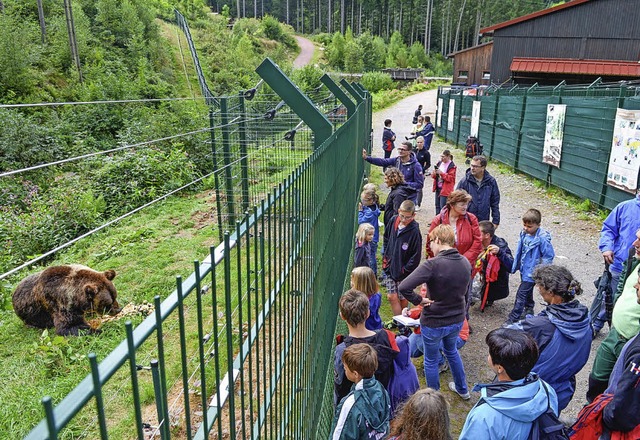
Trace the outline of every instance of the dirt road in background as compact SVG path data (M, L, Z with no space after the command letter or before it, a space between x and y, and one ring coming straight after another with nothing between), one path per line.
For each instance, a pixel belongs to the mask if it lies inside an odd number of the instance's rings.
M584 292L578 299L588 307L595 294L594 280L601 274L604 267L601 256L597 248L597 242L601 225L599 221L578 213L565 202L548 196L545 190L536 187L531 179L512 173L490 161L487 169L497 180L501 193L501 224L495 234L507 240L514 253L522 225L520 219L525 210L531 208L539 209L542 214L542 226L551 232L553 245L556 253L555 263L566 266L581 284ZM484 341L486 334L503 323L511 309L520 279L519 273L511 276L509 297L496 303L481 313L476 305L470 309L473 332L467 344L460 351L465 367L469 385L491 381L493 376L487 365L487 350ZM409 97L390 108L373 114L374 135L372 156L382 157L381 140L384 118L393 119L392 128L397 135L396 146L409 134L412 126L411 121L418 104L423 104L423 114L430 115L434 124L437 92L433 90ZM441 381L441 388L446 394L451 405L452 433L458 435L467 413L480 396L474 392L469 403L464 402L448 390L446 383L453 379L447 371ZM563 417L575 417L585 402L584 396L587 388L587 380L597 347L606 334L605 328L598 338L594 341L589 361L577 377L577 390L572 401L562 414ZM435 213L434 196L431 191L432 177L426 177L422 210L416 214L424 236L428 230L428 226ZM436 139L431 146L432 163L436 163L442 150L451 148L457 167L457 182L463 177L469 165L465 165L464 152ZM536 289L534 296L536 313L543 309L542 300ZM421 363L417 365L420 376ZM489 147L485 139L485 148Z
M309 40L305 38L300 36L294 35L294 39L295 38L301 50L300 53L294 61L292 66L295 68L300 68L305 66L311 62L315 49L314 44Z

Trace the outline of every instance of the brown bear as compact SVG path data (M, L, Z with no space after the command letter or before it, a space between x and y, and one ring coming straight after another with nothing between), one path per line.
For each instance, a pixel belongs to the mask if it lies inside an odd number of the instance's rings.
M55 327L57 335L78 335L80 330L84 330L90 333L94 332L85 319L85 314L90 313L108 314L115 315L121 310L116 299L117 293L112 281L117 273L113 270L99 272L85 266L73 264L50 267L41 272L28 276L19 283L13 295L13 305L15 313L28 325L39 328L48 328Z

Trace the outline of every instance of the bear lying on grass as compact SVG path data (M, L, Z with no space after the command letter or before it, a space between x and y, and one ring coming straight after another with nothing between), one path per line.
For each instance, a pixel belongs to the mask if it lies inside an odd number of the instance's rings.
M13 295L13 305L15 313L28 325L39 328L48 328L55 327L57 335L78 335L83 329L89 333L95 332L85 320L85 314L92 313L115 315L121 310L116 299L117 293L112 281L117 273L113 270L99 272L85 266L73 264L49 267L43 271L29 276L20 282Z

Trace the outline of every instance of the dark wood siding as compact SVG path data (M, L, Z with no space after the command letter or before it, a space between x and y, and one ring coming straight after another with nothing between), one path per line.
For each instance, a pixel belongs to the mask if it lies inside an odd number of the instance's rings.
M510 26L495 30L493 54L491 64L492 82L501 83L509 79L511 75L509 68L513 57L529 57L595 59L634 61L640 60L640 0L594 0Z
M491 55L493 44L485 44L454 54L454 64L453 83L465 83L468 85L475 85L490 84L490 80L483 80L483 73L490 71L491 59ZM468 78L460 78L458 74L462 71L468 71Z

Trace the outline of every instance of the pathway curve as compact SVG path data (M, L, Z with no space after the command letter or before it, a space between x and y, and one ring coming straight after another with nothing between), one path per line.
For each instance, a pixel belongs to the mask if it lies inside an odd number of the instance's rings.
M299 54L293 63L293 68L300 68L308 65L311 61L315 50L315 46L312 41L311 41L306 38L296 35L294 36L301 50Z
M555 263L566 266L583 286L584 294L578 299L588 307L596 293L593 282L602 272L604 266L597 245L601 223L593 217L578 213L572 206L560 199L550 197L545 190L523 175L514 174L495 162L490 162L487 169L497 180L501 193L501 224L497 231L498 236L505 238L514 252L521 227L521 216L527 208L538 208L542 214L542 226L551 232L556 253ZM507 299L497 302L482 314L476 306L471 309L471 322L474 332L466 346L461 350L469 384L491 381L493 377L487 365L487 352L484 338L489 331L500 326L505 320L513 305L514 298L519 282L519 274L511 276L510 295ZM437 92L433 90L414 95L399 102L388 109L373 114L374 135L372 155L382 158L381 137L384 118L393 119L392 128L397 135L396 146L408 135L412 126L411 121L418 104L424 104L423 113L431 116L434 123ZM577 390L572 401L562 415L574 417L584 404L588 377L595 352L606 333L606 328L594 342L589 362L577 376ZM416 216L424 234L428 231L428 225L435 214L433 195L431 191L432 179L426 176L425 181L423 208ZM436 162L443 149L451 149L458 167L457 182L462 178L467 167L464 162L464 152L436 139L431 147L432 163ZM477 400L480 394L474 393L470 403L461 405L452 393L447 398L452 404L452 409L468 407L467 411ZM536 313L543 309L541 296L535 291ZM446 389L446 380L443 376L442 383ZM451 418L453 426L459 424ZM447 372L445 378L451 379Z

